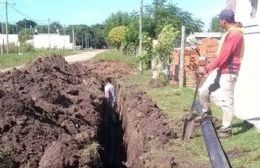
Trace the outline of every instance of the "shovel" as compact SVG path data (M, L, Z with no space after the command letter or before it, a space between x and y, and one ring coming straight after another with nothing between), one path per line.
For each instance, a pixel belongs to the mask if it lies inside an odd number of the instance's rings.
M196 87L194 95L192 104L190 110L185 117L184 120L182 135L182 140L188 140L192 137L195 127L195 119L197 115L196 111L195 113L194 110L195 102L197 97L198 91L200 84L200 80L201 82L200 77L197 81Z

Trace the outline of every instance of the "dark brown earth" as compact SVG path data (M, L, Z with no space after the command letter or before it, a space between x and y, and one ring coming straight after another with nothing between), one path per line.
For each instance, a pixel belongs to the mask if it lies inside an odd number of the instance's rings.
M87 145L97 139L98 128L101 122L100 109L103 103L102 84L96 77L90 75L82 65L68 65L62 57L51 57L38 59L35 63L24 68L24 70L15 70L11 72L2 73L0 76L0 112L1 116L0 120L0 147L10 154L15 168L16 167L87 167L93 163L93 160L83 158L81 154Z
M105 142L107 137L99 134L107 132L103 126L103 121L102 116L104 109L103 84L103 79L108 76L112 77L118 93L117 112L119 120L115 132L118 136L121 149L117 151L115 162L116 167L132 167L136 168L149 167L173 167L175 164L173 153L165 153L162 155L155 150L163 151L169 147L169 140L175 138L176 134L170 129L165 116L161 112L160 110L145 93L139 91L127 81L117 79L130 73L132 69L124 64L117 62L90 62L82 64L68 65L62 57L55 56L38 59L34 64L28 65L23 70L15 70L0 74L0 156L0 165L6 164L6 167L33 168L40 167L44 168L97 167L104 167L104 156L99 157L95 152L95 148L102 155L108 149L95 144ZM124 157L120 156L124 153Z

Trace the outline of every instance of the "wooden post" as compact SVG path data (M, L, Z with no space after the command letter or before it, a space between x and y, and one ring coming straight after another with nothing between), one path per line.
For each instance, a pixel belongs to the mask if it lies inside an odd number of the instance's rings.
M184 84L184 60L185 44L185 26L182 26L182 30L181 45L181 49L180 58L179 73L179 88L183 88Z
M8 25L8 1L6 0L5 4L6 12L6 52L8 55L9 51L9 39L8 32L9 34Z
M140 9L139 13L140 11L139 16L139 56L141 56L142 52L142 42L143 44L142 34L143 24L142 26L143 22L143 0L140 0ZM139 66L139 68L141 72L142 75L143 73L143 61L140 61Z
M1 51L1 55L3 55L4 51L3 47L4 45L4 39L2 39L2 42L0 46Z

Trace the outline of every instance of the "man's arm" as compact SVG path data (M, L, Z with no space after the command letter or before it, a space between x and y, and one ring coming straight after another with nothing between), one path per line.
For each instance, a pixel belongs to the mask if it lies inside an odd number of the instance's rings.
M232 56L232 55L240 43L243 37L242 36L241 32L233 31L235 32L230 32L227 36L223 44L220 52L217 58L205 67L206 71L209 72L210 72L215 69L222 66L222 65L226 63L229 57Z
M104 91L105 89L105 98L107 98L108 100L109 96L109 91L108 87L105 87Z

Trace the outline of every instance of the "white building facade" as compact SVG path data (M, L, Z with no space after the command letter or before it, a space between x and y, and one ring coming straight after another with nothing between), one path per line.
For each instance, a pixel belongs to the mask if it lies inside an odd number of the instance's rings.
M240 22L244 25L245 29L245 45L244 56L242 62L238 80L236 85L235 92L235 115L239 118L247 121L255 125L255 126L260 132L260 74L259 76L260 68L260 50L259 46L260 42L260 6L258 0L234 0L236 2L229 2L233 0L228 0L230 1L226 4L229 6L231 4L236 5L231 7L235 11L236 21Z
M66 49L73 49L73 43L70 42L70 36L68 35L50 34L39 34L33 36L33 39L27 41L36 48L49 48ZM16 34L9 34L8 36L8 40L9 44L14 44L17 46L19 46L18 35ZM7 45L6 34L0 34L0 45Z

